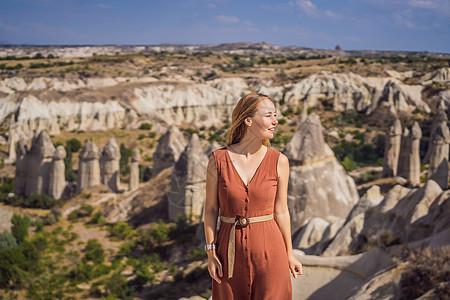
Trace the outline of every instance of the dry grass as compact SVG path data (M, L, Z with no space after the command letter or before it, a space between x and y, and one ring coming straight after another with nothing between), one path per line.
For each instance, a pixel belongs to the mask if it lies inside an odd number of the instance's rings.
M400 285L405 299L415 299L434 289L434 295L439 299L450 299L450 249L447 247L439 249L427 248L412 251L407 259L409 263L406 265L400 281Z

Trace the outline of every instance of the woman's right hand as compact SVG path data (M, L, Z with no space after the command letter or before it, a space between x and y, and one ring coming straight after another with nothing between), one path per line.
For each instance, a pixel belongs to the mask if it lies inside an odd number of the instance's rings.
M210 276L220 284L221 282L220 278L218 278L223 276L222 269L222 265L215 251L213 250L208 251L213 253L208 253L208 269Z

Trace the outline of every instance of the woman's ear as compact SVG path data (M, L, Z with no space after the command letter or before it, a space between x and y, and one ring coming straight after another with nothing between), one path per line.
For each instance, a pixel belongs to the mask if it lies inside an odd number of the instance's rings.
M252 121L250 117L247 117L244 121L244 122L247 126L251 126Z

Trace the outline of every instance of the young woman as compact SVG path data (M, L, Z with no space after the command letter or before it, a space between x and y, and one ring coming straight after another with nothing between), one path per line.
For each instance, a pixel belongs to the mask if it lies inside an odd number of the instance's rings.
M227 146L213 152L208 163L206 181L206 200L204 214L204 226L206 242L205 249L208 254L208 270L212 278L212 300L250 299L265 300L272 299L279 300L292 299L292 289L289 270L295 278L302 273L302 264L293 256L290 227L290 218L287 203L287 192L289 173L289 163L286 156L271 148L269 140L273 137L277 123L275 105L269 97L262 94L250 93L239 100L232 114L232 123L228 133ZM215 239L219 208L221 222L216 241Z

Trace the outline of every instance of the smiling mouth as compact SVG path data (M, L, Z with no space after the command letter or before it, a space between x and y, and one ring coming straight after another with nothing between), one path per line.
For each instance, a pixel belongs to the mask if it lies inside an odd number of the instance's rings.
M268 131L274 132L275 128L271 128L267 130L270 130Z

